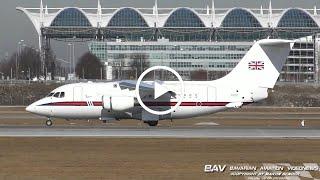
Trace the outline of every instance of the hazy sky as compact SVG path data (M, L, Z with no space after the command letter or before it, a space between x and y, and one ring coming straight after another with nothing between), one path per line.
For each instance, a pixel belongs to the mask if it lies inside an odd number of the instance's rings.
M15 7L19 6L26 7L39 7L40 0L0 0L0 58L2 59L6 54L10 54L16 50L18 41L22 39L30 46L38 47L38 40L37 35L32 24L24 14L15 10ZM260 8L260 4L267 8L270 0L215 0L215 6L218 8L245 7L252 8ZM211 0L158 0L158 7L191 7L202 8L207 6L207 4L211 5ZM101 0L102 7L147 7L152 8L154 1L152 0ZM315 4L320 8L320 0L272 0L273 8L278 8L299 7L311 9ZM50 7L65 7L69 6L86 7L97 7L97 0L44 0L44 4L46 4ZM64 43L58 42L60 43L53 43L53 47L58 58L67 58L66 46L68 46ZM76 50L77 56L79 56L87 50L87 46L84 42L83 44L78 44Z

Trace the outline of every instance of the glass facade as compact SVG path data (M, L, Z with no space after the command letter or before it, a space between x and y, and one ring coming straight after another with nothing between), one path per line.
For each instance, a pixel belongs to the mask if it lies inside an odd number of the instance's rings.
M226 16L223 21L221 25L221 27L238 27L236 28L243 27L262 27L260 23L258 21L251 13L244 9L238 8L231 10Z
M126 66L130 69L130 63L137 57L142 57L149 62L148 66L161 65L172 67L186 77L191 76L193 71L206 71L210 80L224 75L233 69L246 53L254 42L261 39L270 38L296 39L316 34L320 32L318 25L319 15L312 14L310 10L304 10L297 8L292 8L287 10L273 9L273 17L280 18L278 24L273 18L270 23L268 13L260 14L257 9L251 10L243 8L234 8L230 10L217 10L215 22L211 24L212 18L210 9L202 9L178 8L173 10L168 8L160 9L158 16L155 9L147 9L121 8L117 10L103 9L102 20L103 27L93 27L84 13L76 8L66 8L57 15L49 27L42 27L42 37L60 39L74 39L95 40L89 43L90 51L96 55L104 62L111 62L113 67ZM316 75L317 67L317 52L320 48L310 41L302 41L295 44L294 49L291 53L281 75L280 80L285 81L305 82L320 78ZM96 20L95 14L90 11L89 17ZM211 77L210 73L219 73ZM215 27L218 23L222 22L219 27Z
M181 42L196 41L217 41L222 42L226 41L231 42L242 42L253 41L270 37L271 38L295 39L312 35L320 31L316 23L309 14L302 10L298 9L290 9L286 11L277 25L279 27L270 27L270 23L264 23L263 27L259 20L259 16L265 16L261 21L267 21L269 15L265 14L261 15L254 14L250 10L242 8L235 8L229 11L227 11L221 23L220 27L206 27L204 21L210 21L210 16L196 12L188 8L179 8L175 10L170 14L165 16L163 14L160 16L158 21L164 21L162 27L156 26L156 21L152 21L152 27L149 28L145 20L135 9L129 8L125 8L118 11L114 16L107 27L102 29L103 37L109 40L114 40L118 38L124 41L140 41L141 39L149 41L155 41L160 38L165 38L171 41ZM148 14L148 20L158 18L153 15ZM280 18L283 14L278 14Z
M196 14L191 10L187 8L179 8L173 12L167 20L164 26L165 27L205 27L204 23L201 20L198 16L197 14Z
M123 28L111 27L113 28L108 28L103 30L104 38L108 40L109 41L116 41L117 39L123 41L142 41L140 40L150 41L154 40L155 36L154 34L154 30L146 28L137 27L127 28Z
M284 14L278 24L278 27L304 27L302 28L311 27L318 27L318 26L311 16L302 10L298 9L290 9Z
M207 78L212 80L224 76L234 68L252 46L253 42L234 42L230 43L226 42L222 43L223 42L171 42L162 40L161 42L96 42L96 41L89 43L89 50L98 57L99 57L102 62L108 62L118 70L119 66L128 67L135 58L139 62L143 56L143 60L149 61L148 66L143 66L144 70L150 66L162 65L171 67L180 73L185 80L190 80L193 73L203 71L207 73ZM314 82L317 77L315 71L317 62L316 61L315 45L311 37L309 37L296 42L289 56L279 79L280 81L289 82Z
M245 42L263 39L264 39L271 35L270 31L262 28L233 28L232 30L230 29L219 29L216 31L215 38L218 41L224 41L237 42L241 41Z
M233 69L251 47L252 43L244 43L238 44L201 42L203 43L187 42L183 43L166 41L168 42L91 42L89 45L89 50L104 62L110 62L115 67L120 65L124 66L129 65L133 61L134 57L142 57L149 62L149 66L153 66L160 65L172 67L179 72L190 75L194 71L215 71L228 72ZM185 76L184 79L190 79L190 76Z
M317 32L314 32L310 27L310 29L294 28L296 29L281 28L280 30L279 28L273 37L275 38L290 39L300 39L298 38L309 36L314 34Z
M107 26L112 27L148 27L148 25L144 19L135 9L129 8L124 8L122 9L121 9L114 15L110 21Z
M212 36L212 31L209 29L203 28L163 28L159 30L159 38L161 38L163 37L170 40L171 41L210 41L210 40Z
M216 22L211 22L212 18L210 9L195 9L184 7L175 9L165 8L159 8L158 11L145 8L139 9L125 7L117 9L103 9L102 20L103 27L97 27L97 23L93 24L94 28L88 19L92 17L92 21L97 22L96 13L92 14L92 9L83 9L83 11L77 8L67 8L59 13L48 27L42 27L43 36L51 38L71 38L74 36L85 39L90 39L95 38L100 40L115 41L120 38L123 41L156 41L161 38L165 38L171 41L182 42L194 41L201 42L205 41L208 42L215 41L226 42L241 42L252 41L267 38L276 38L295 39L307 36L313 35L320 32L320 29L315 20L319 20L319 15L312 14L310 9L305 10L297 8L293 8L286 10L274 9L273 12L274 19L270 22L268 13L260 14L257 9L234 8L230 10L216 10ZM54 16L54 13L49 13L46 18ZM85 11L89 13L87 17L83 12ZM274 21L278 18L280 18L279 22ZM157 16L156 12L160 13Z
M316 65L314 47L314 43L312 39L302 39L294 44L293 48L289 55L280 78L281 81L300 82L313 82L315 78L315 69Z
M66 27L77 26L75 27L83 26L87 27L88 26L92 26L87 17L79 10L75 8L68 8L66 9L65 9L56 16L58 17L55 18L51 24L51 26L58 27L64 26Z

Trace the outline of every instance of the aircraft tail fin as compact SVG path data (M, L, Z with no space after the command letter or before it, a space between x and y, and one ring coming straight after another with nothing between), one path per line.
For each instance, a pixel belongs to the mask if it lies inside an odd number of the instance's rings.
M282 70L284 64L294 43L293 41L277 39L265 39L256 42L247 53L234 69L226 76L221 79L228 79L229 82L238 84L239 83L246 85L253 85L257 87L269 88L273 88Z

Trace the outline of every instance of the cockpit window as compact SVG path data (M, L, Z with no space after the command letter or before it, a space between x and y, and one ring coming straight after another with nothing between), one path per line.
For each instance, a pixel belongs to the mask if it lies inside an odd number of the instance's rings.
M50 97L54 95L54 93L52 92L48 94L47 97Z
M65 96L65 92L61 92L60 94L60 98L66 97Z
M54 94L54 97L59 98L60 94L60 92L58 92Z

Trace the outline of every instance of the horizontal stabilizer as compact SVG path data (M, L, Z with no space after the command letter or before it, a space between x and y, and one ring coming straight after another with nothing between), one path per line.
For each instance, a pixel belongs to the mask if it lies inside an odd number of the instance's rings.
M242 102L231 102L233 103L228 103L226 106L226 107L231 108L241 108L243 104Z

